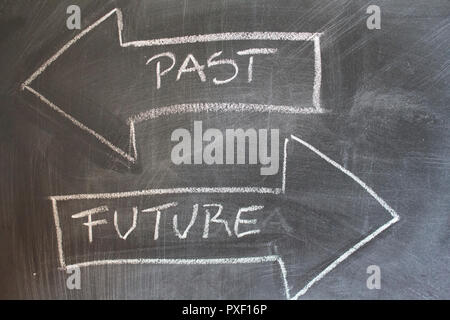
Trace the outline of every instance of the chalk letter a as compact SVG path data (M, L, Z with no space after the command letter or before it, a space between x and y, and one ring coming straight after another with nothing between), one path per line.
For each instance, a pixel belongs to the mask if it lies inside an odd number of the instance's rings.
M186 58L178 71L176 81L180 80L181 75L184 73L192 72L196 71L197 72L199 76L201 81L204 82L206 81L206 77L204 71L204 65L200 65L197 60L192 54L188 54ZM191 60L193 64L193 67L191 67L187 68L188 65Z

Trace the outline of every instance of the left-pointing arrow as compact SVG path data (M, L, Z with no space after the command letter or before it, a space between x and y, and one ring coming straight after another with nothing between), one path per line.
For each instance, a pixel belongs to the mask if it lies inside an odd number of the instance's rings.
M135 139L135 125L144 121L174 114L211 111L216 112L269 112L299 114L323 113L320 102L321 66L320 43L320 33L276 32L240 32L194 35L148 40L141 40L125 42L122 35L123 23L122 14L119 9L114 9L96 21L68 42L45 62L21 85L21 89L28 91L39 98L46 105L80 129L88 133L130 163L136 163L138 154ZM273 43L283 41L291 43L302 42L310 42L313 53L308 67L311 71L310 88L310 98L308 102L296 105L283 103L278 105L268 104L265 100L258 104L241 101L221 101L185 103L183 99L194 100L203 99L197 96L193 99L185 91L180 104L166 104L162 107L154 106L154 94L149 94L151 84L155 84L155 77L147 65L149 58L143 48L187 44L195 44L216 41L236 41L260 45L262 41ZM167 92L159 91L164 102L177 93L167 88ZM189 83L194 87L193 93L199 96L198 86L194 80ZM264 91L264 88L249 88L259 97L257 90ZM210 97L211 87L205 97ZM224 98L219 90L217 95Z
M113 10L85 29L66 44L45 62L22 84L21 89L30 92L39 98L46 105L77 127L91 135L128 162L133 164L136 160L127 147L129 143L128 135L129 129L125 122L118 114L119 109L114 108L115 101L121 101L116 98L123 88L117 84L118 80L126 83L128 79L114 77L114 70L122 68L124 63L122 48L117 36L117 24L114 20L109 18L116 15L117 11ZM128 81L128 85L134 83Z

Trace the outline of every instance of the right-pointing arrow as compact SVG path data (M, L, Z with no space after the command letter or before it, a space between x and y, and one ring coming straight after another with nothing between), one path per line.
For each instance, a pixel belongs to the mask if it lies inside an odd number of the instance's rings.
M89 267L113 264L173 264L177 265L248 264L273 263L279 271L285 298L297 299L303 295L315 284L355 252L399 220L398 214L370 187L354 174L309 143L293 135L286 140L281 188L211 187L191 188L153 189L113 193L62 195L51 197L57 234L60 264L62 268L74 266ZM87 223L73 218L84 217L99 212L95 218L90 218ZM92 231L93 227L103 235L98 239ZM161 218L163 214L171 223L162 224ZM159 234L165 234L164 242L160 241ZM89 238L82 230L88 228ZM153 237L149 240L148 233L153 231ZM108 259L103 255L106 249L108 253ZM78 255L80 248L85 254ZM119 221L128 221L124 226ZM181 211L185 213L176 218Z
M341 212L345 206L335 205L340 202L335 200L328 204L327 215L331 213L337 217L327 217L329 224L322 229L328 231L321 235L328 246L328 250L334 246L329 241L335 241L336 248L340 248L339 250L340 254L331 260L327 259L328 263L323 262L316 265L314 275L309 271L309 278L305 281L304 275L299 275L286 269L286 279L289 284L288 295L291 299L297 299L303 295L315 284L355 252L399 220L399 216L394 209L390 206L370 187L357 176L309 143L294 135L291 135L291 142L300 144L307 150L312 151L317 160L327 164L336 169L351 181L357 185L379 204L388 214L386 219L381 215L376 219L370 219L366 217L370 214L363 214L362 217L354 217L355 220L364 219L363 229L371 230L364 235L364 230L359 230L358 223L353 223L348 221L345 213ZM324 186L329 185L330 193L321 195L322 203L327 201L322 199L332 199L334 194L338 196L339 192L336 188L346 189L345 182L343 185L341 178L337 178L339 182L332 181L331 175L327 175L323 181L321 188L327 190ZM306 177L296 177L289 174L289 162L287 166L286 189L287 198L291 194L293 190L289 190L290 180L299 180ZM294 255L294 259L286 257L281 254L285 265L292 265L293 260L299 259L300 264L304 264L305 255ZM357 235L360 234L358 241L352 243L348 242L353 238L352 233ZM374 224L379 223L377 227L367 226L367 219L374 221ZM308 188L313 187L314 183L308 183ZM320 246L325 247L323 243L317 242ZM306 239L305 242L318 240ZM302 195L294 194L293 196L302 197ZM342 243L348 243L342 247ZM362 196L356 197L360 200ZM317 204L318 207L324 204ZM338 177L340 175L332 175ZM298 267L294 267L294 271ZM288 155L288 158L293 156Z

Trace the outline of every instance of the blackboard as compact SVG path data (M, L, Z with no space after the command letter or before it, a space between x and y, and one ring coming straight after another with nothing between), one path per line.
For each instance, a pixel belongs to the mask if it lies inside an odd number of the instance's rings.
M449 298L448 266L450 193L449 76L449 2L445 0L349 1L268 1L19 1L0 2L1 119L0 246L0 297L8 299L339 299L426 299ZM227 129L249 133L244 156L239 158L239 144L227 148ZM189 135L190 153L174 160L174 148L181 139L175 132ZM80 7L80 29L67 28L71 4ZM369 28L370 5L379 6L381 22L379 28ZM212 139L223 138L207 162L205 151ZM379 287L369 288L372 266L379 269ZM71 288L67 283L78 268L81 288Z

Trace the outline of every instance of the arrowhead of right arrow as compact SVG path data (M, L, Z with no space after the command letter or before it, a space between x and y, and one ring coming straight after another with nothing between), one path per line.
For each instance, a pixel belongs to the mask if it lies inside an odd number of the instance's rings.
M310 144L292 134L288 151L286 183L286 191L282 215L284 219L293 231L276 243L276 253L280 255L282 272L287 285L286 296L291 299L298 299L307 292L310 288L352 254L399 220L398 214L370 187L354 174Z

